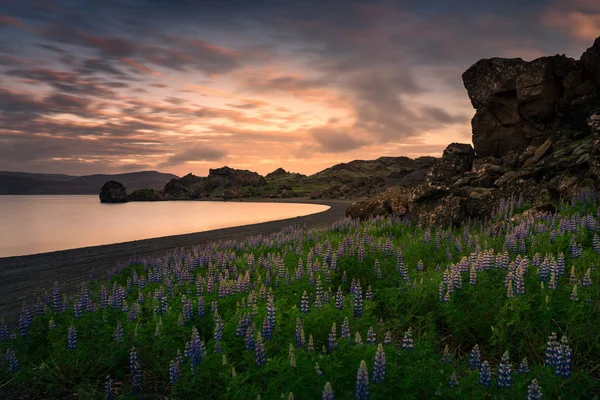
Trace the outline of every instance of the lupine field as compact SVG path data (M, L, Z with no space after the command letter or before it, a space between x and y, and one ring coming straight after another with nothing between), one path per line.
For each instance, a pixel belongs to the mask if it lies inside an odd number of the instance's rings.
M594 399L600 394L600 201L594 192L588 191L555 205L559 211L553 214L523 213L529 206L514 198L502 202L491 221L467 221L459 228L419 227L404 219L378 218L363 222L346 218L326 228L309 230L296 226L267 237L260 236L175 251L161 259L132 258L128 264L116 267L104 281L91 277L74 297L65 295L57 284L35 303L23 303L20 318L0 323L0 393L18 393L20 397L41 398L72 396L81 398L282 399L425 399L429 398L484 399Z

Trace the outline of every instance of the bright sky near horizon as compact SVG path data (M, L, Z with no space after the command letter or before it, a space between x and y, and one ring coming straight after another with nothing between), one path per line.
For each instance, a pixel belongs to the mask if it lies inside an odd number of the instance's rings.
M596 0L454 0L319 0L179 0L1 0L0 5L0 170L73 174L116 173L151 169L181 174L207 175L208 169L226 165L265 174L279 167L308 175L340 162L384 156L439 156L449 142L471 142L470 120L474 113L460 76L477 59L493 57L519 57L530 60L543 55L564 54L577 59L600 34L600 1Z

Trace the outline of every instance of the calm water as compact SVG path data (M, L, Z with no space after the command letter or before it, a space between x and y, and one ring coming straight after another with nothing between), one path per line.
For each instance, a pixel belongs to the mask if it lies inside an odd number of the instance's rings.
M277 203L206 202L184 201L156 202L139 202L120 204L101 204L96 195L84 196L0 196L0 257L22 255L143 239L172 235L190 233L276 220L312 214L327 210L329 206L306 204Z

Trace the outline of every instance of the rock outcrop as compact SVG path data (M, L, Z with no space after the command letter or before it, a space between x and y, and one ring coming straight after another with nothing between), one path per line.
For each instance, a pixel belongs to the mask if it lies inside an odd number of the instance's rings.
M107 181L102 187L99 196L101 203L122 203L127 202L127 195L125 187L119 182L115 181Z
M529 62L518 59L504 59L496 58L480 60L463 74L463 81L476 112L472 121L473 149L470 145L453 143L446 148L441 159L430 169L424 182L416 186L390 189L370 199L359 201L347 209L347 216L362 218L380 215L406 215L419 224L459 225L471 218L490 218L507 199L515 197L543 208L560 197L570 197L585 187L600 189L600 101L598 95L600 84L600 38L584 54L579 61L562 56L543 57Z
M585 128L587 118L592 110L600 105L598 90L600 86L600 39L582 55L581 60L577 60L561 55L540 58L527 62L519 58L511 59L493 58L480 60L468 69L462 76L464 84L476 113L472 120L472 133L474 148L478 157L492 156L502 158L512 152L521 153L529 146L537 147L550 138L555 139L569 133L580 131Z

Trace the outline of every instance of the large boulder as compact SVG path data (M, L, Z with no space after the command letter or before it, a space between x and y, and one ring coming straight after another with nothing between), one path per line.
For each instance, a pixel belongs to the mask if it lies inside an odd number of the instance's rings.
M592 130L592 143L591 150L589 154L589 165L590 173L596 181L600 180L600 114L594 114L589 118L588 122Z
M123 203L127 202L127 195L125 187L119 182L115 181L107 181L102 187L99 196L101 203Z
M460 174L470 171L472 167L475 154L473 147L469 144L455 143L451 143L444 151L442 157L430 170L427 175L426 180L428 182L441 182L450 183L456 180Z
M472 140L477 157L492 156L502 158L513 152L520 153L529 146L538 147L550 137L560 136L562 132L582 131L590 111L598 102L598 88L600 80L600 43L598 39L593 47L586 52L580 61L561 55L539 58L529 62L519 59L504 59L500 58L482 59L469 68L462 76L463 82L476 113L472 120Z

